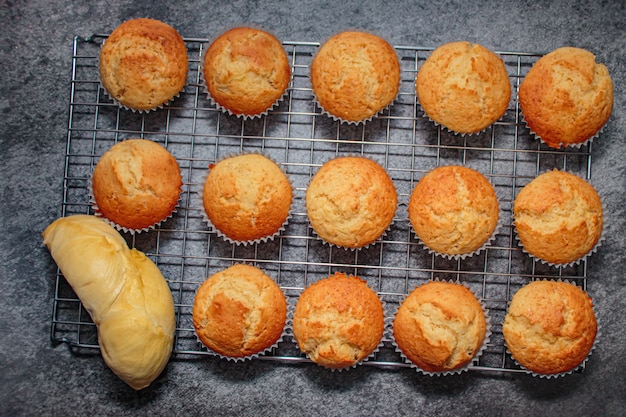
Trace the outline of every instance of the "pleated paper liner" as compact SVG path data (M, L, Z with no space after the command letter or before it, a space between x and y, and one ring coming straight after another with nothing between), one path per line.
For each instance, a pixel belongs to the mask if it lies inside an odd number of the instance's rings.
M274 343L259 351L253 354L244 356L230 356L218 353L205 345L197 335L197 334L194 328L194 334L196 334L196 342L206 350L209 355L237 363L238 362L246 362L266 355L270 353L280 345L290 333L289 320L291 308L290 307L290 302L281 289L281 292L285 298L287 305L287 313L282 333ZM201 283L196 290L196 295L199 288L200 288ZM269 276L266 271L262 271L267 275Z
M313 100L314 104L320 109L321 113L335 121L342 124L355 125L365 124L369 122L391 108L396 101L400 93L400 86L402 82L401 71L400 67L400 75L396 95L391 99L389 103L370 116L360 120L348 120L334 114L325 109L325 108L319 101L314 89L312 87ZM389 41L382 36L371 32L357 29L351 29L349 30L343 30L333 35L320 44L320 46L314 54L311 62L314 60L322 46L332 37L344 32L361 32L376 36L391 45L392 45ZM311 65L309 65L309 76L311 73ZM398 62L400 65L400 61L398 58ZM397 52L396 57L397 59Z
M535 372L525 367L517 361L509 349L504 339L504 346L506 350L506 353L510 355L516 365L527 374L536 377L548 379L564 377L572 374L584 368L597 344L601 336L601 325L597 318L597 314L595 310L595 305L592 304L592 306L596 320L597 328L595 339L586 357L575 367L567 371L558 373L546 374ZM571 285L575 285L575 283L558 279L557 282L565 282Z
M378 238L374 239L372 242L356 247L342 245L328 241L320 236L312 226L309 220L309 227L316 238L317 239L330 247L353 251L358 250L364 250L382 241L390 230L395 220L395 214L394 217L389 224L381 233ZM389 175L384 167L374 159L366 155L349 153L349 154L336 155L327 159L322 165L333 160L346 157L363 158L375 163L378 165ZM394 189L397 195L397 190L394 183ZM396 203L396 210L397 212L398 201Z
M374 114L367 118L356 121L347 120L340 117L336 116L328 111L322 106L317 98L313 92L313 100L316 106L320 109L321 113L335 121L343 124L352 125L356 126L361 124L365 124L378 117L386 111L390 110L393 105L397 99L398 95L387 105L380 110Z
M427 119L428 121L436 126L441 128L448 132L457 136L464 137L468 137L477 136L483 134L489 128L499 122L503 120L507 113L508 109L496 120L486 126L482 129L475 132L460 132L453 130L449 128L444 124L438 122L430 118L430 117L423 108L420 103L421 114L423 118Z
M117 230L129 233L132 235L153 230L160 226L162 223L172 218L177 213L177 209L180 205L180 202L182 197L184 184L181 186L178 200L176 205L169 215L149 226L139 229L126 227L106 217L100 210L98 206L93 191L92 180L91 177L88 181L88 195L90 204L95 216L100 218ZM183 178L181 174L181 183Z
M600 136L606 125L606 123L600 127L596 133L585 140L581 142L577 143L559 143L557 148L574 148L579 149L584 146L589 145L596 139ZM554 149L555 149L553 145L548 144L541 136L531 129L522 111L520 109L520 113L523 122L526 127L531 135L537 140Z
M202 187L199 192L199 197L203 221L205 222L211 231L221 238L230 243L238 246L242 245L245 246L272 241L278 236L283 233L285 229L292 217L294 208L293 203L293 190L295 189L291 178L285 171L281 165L268 156L261 152L249 151L251 152L230 153L216 160L215 164L230 158L245 155L259 155L268 159L278 166L289 182L292 193L292 200L290 208L285 220L279 228L272 234L255 239L249 240L237 240L230 237L214 225L211 221L207 213L203 203L204 187L209 174L210 169L207 169L201 180Z
M588 259L588 257L596 253L605 240L604 234L600 237L595 245L583 256L571 262L567 263L556 263L545 260L534 255L526 250L523 245L520 239L515 226L515 222L513 222L515 229L515 237L522 251L532 259L546 265L553 267L560 267L565 268L577 265L584 261Z
M205 48L201 57L200 57L198 70L201 76L200 79L202 90L213 106L223 113L245 120L265 117L278 106L288 95L289 87L292 82L291 78L283 94L278 98L262 112L253 114L247 114L234 111L216 101L210 93L204 73L204 66L205 56L204 54L208 48ZM247 28L264 32L273 36L278 39L271 30L246 23L245 25L233 26L215 36L209 43L209 45L213 44L218 38L232 29L241 28ZM293 78L293 74L290 67L290 77ZM242 96L242 100L246 100L246 98Z
M444 376L460 374L469 370L474 365L478 363L480 358L488 346L492 332L491 329L491 320L486 307L482 300L472 291L470 287L460 281L442 280L436 279L427 281L427 283L434 282L438 282L447 283L455 285L460 285L468 289L474 296L480 305L485 319L486 328L484 337L481 346L477 349L472 358L468 363L457 368L439 372L432 372L424 370L411 361L404 353L397 343L393 333L393 321L389 331L389 335L396 352L400 354L404 362L421 374L429 376ZM394 320L400 306L406 299L410 293L405 296L396 309L394 316Z
M499 210L498 221L492 233L482 246L472 252L467 253L455 254L449 254L436 251L428 247L413 230L413 234L417 241L429 254L433 254L436 256L450 260L463 260L477 255L491 247L497 236L500 232L503 226L502 221L502 212L503 211Z
M149 109L138 109L130 107L122 103L112 96L100 81L100 86L106 97L110 99L114 104L121 108L125 110L131 111L135 113L144 114L160 110L167 106L180 97L181 93L183 93L185 87L176 94L174 95L168 100L164 102Z
M309 227L317 240L330 247L341 249L348 251L352 251L365 250L377 244L384 240L394 223L393 218L389 225L381 234L378 238L367 244L361 246L355 247L344 246L330 242L321 237L309 223Z

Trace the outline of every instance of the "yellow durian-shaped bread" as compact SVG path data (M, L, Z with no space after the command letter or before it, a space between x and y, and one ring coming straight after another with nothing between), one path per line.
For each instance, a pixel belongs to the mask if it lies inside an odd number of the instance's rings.
M165 368L172 351L175 327L175 316L173 298L167 282L156 265L141 251L130 249L121 235L105 221L91 215L73 215L58 219L48 226L43 233L44 242L65 278L71 286L92 318L98 329L98 337L102 355L107 365L114 373L134 389L138 390L147 387Z

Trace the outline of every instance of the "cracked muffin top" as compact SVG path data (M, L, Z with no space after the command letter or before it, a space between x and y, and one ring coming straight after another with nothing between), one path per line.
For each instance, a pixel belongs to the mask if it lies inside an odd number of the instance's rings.
M439 254L450 257L471 255L482 248L492 237L498 223L499 207L494 188L482 174L475 170L461 166L442 166L428 172L416 185L411 195L408 207L409 219L418 238L429 249Z
M214 40L207 50L204 57L203 74L207 89L211 98L223 109L237 116L248 117L260 116L273 107L283 97L290 81L291 71L287 56L279 40L271 34L262 30L244 27L239 27L227 31Z

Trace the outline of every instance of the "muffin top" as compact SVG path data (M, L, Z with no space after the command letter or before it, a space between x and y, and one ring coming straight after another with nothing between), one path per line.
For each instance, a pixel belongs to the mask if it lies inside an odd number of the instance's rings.
M113 145L99 160L92 175L92 192L96 208L96 215L104 217L116 225L132 230L139 230L151 227L170 216L178 203L182 189L182 180L179 166L174 157L161 144L145 139L129 139Z
M395 342L407 359L424 371L437 373L456 370L469 364L482 347L486 334L487 326L484 312L479 302L471 291L463 285L446 282L432 281L415 288L401 304L394 319L393 332Z
M288 218L292 200L292 187L287 177L277 164L265 156L258 154L243 154L224 159L211 166L204 185L203 198L204 209L211 224L226 237L236 242L251 242L274 236L284 225Z
M573 174L555 169L539 175L523 188L515 199L513 209L514 221L518 237L524 249L532 255L549 263L558 264L567 264L578 261L595 247L601 236L603 224L602 204L599 195L590 184Z
M392 103L398 93L400 78L400 66L394 48L383 39L369 33L350 31L334 35L323 44L316 54L311 65L311 80L314 94L321 107L332 116L343 121L357 123L367 120Z
M555 50L539 59L530 70L519 87L519 103L524 118L530 130L550 147L557 148L570 145L581 144L595 136L608 120L612 111L614 98L612 81L606 66L596 62L595 56L590 52L583 49L571 47L563 47Z
M381 236L392 222L397 207L397 194L392 180L381 166L368 158L348 156L333 159L325 163L314 176L309 185L306 194L306 209L312 227L319 237L329 243L348 248L358 248L371 244Z
M418 182L411 195L408 207L409 219L417 236L427 248L442 255L455 256L472 254L488 242L492 236L498 223L499 207L494 188L482 174L470 168L459 166L444 166L436 168L428 173Z
M102 84L111 97L127 108L144 111L153 110L171 100L183 90L186 82L188 66L187 48L180 34L168 24L154 19L140 18L124 22L114 30L106 40L100 52L100 75Z
M593 346L598 328L591 298L583 290L572 284L560 281L532 281L514 294L503 323L502 329L506 345L515 360L526 369L539 374L556 374L566 372L575 368L587 358Z
M338 272L307 287L299 297L293 317L293 333L299 348L314 362L324 367L340 369L349 367L362 361L375 350L382 338L384 327L384 313L382 304L376 293L359 277L349 276Z
M194 327L198 337L203 344L215 352L227 357L242 358L257 354L273 346L279 339L283 332L287 310L285 297L274 281L261 270L250 265L236 264L209 277L200 287L195 296L192 313Z
M420 68L416 80L416 92L423 110L430 119L456 133L468 134L480 132L503 116L509 104L511 92L510 81L503 61L493 52L479 44L466 42L452 42L440 46L433 51Z
M221 107L238 116L258 116L270 109L284 94L290 81L291 71L287 56L279 40L271 34L261 30L244 27L231 29L218 37L207 50L204 59L203 73L207 88L212 99Z

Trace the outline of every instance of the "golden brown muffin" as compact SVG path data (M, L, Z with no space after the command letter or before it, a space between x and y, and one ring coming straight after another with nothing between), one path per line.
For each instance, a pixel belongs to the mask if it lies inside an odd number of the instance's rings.
M311 65L311 80L314 94L320 106L331 115L343 121L356 123L367 120L392 103L398 93L400 78L400 65L394 49L384 40L374 35L361 32L343 32L335 35L322 45L316 54Z
M362 362L376 349L382 338L384 327L384 313L382 304L376 293L359 277L349 276L338 272L307 287L299 297L293 317L293 334L300 350L314 362L324 367L338 369L346 368Z
M194 328L199 339L205 346L223 356L241 358L261 353L275 344L282 335L286 319L287 310L285 297L280 289L272 279L259 269L250 265L236 264L211 276L201 285L196 294L192 312Z
M601 236L603 224L603 214L601 200L595 189L588 183L575 175L555 169L538 176L523 188L515 199L513 209L514 221L518 237L524 249L533 256L552 264L567 264L578 261L595 247Z
M453 42L442 45L435 49L420 68L416 80L416 92L423 110L430 119L454 132L468 134L480 132L503 116L509 104L511 92L510 81L503 61L493 52L479 44L466 42Z
M457 256L473 254L489 241L497 227L499 212L498 201L493 187L483 175L472 169L460 166L444 166L432 170L421 179L412 192L408 207L409 219L417 236L426 247L442 255Z
M394 319L393 334L397 346L408 360L423 371L437 373L458 370L469 364L476 356L483 345L487 332L487 324L483 308L472 292L463 285L445 282L431 281L414 289L401 304Z
M112 98L130 109L146 111L155 109L171 100L183 90L186 82L188 66L187 48L181 36L174 28L163 22L153 19L139 18L124 22L114 30L105 42L100 53L100 75L103 86Z
M258 116L270 109L284 94L290 81L291 71L287 56L279 40L269 33L256 29L242 27L229 30L217 38L210 46L206 52L204 59L203 73L207 88L211 97L218 105L236 115L247 116Z
M306 209L312 227L319 237L329 243L348 248L358 248L371 244L383 234L391 223L395 214L397 202L397 194L391 179L382 167L375 162L364 157L339 157L326 162L312 179L306 193Z
M274 236L278 233L287 221L292 200L292 187L285 173L271 159L259 154L243 154L224 159L211 166L204 186L203 199L204 209L211 224L226 237L233 241L247 243Z
M564 47L555 50L539 59L533 66L524 79L519 88L519 102L526 124L533 133L549 146L555 148L562 146L581 144L596 135L607 122L612 112L614 98L613 85L608 69L603 64L597 63L593 54L583 49L570 47Z
M587 358L593 346L598 328L591 298L583 290L572 284L560 281L544 281L532 281L516 292L512 299L503 323L502 329L506 345L515 361L530 371L540 374L558 374L573 370Z
M178 203L182 189L182 182L180 168L174 157L162 146L150 140L142 139L128 139L113 146L101 157L94 170L92 178L92 190L96 215L102 216L118 226L134 231L148 228L157 224L171 215Z

